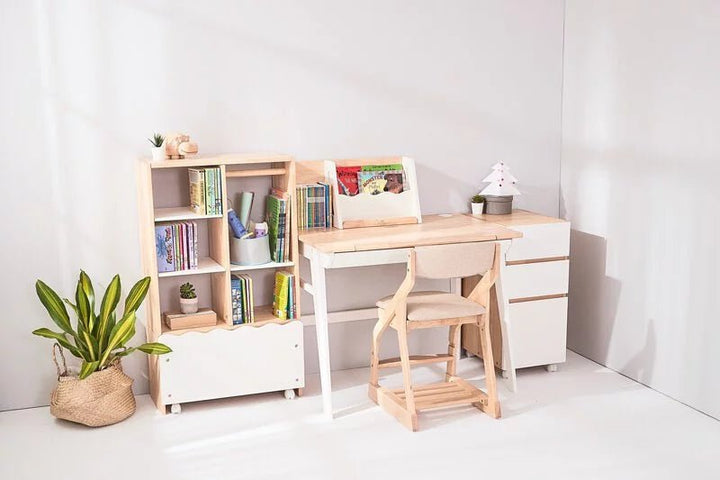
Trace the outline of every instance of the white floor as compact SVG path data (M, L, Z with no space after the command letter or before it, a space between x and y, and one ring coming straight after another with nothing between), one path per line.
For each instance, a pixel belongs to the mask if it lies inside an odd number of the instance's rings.
M556 374L533 368L520 372L518 394L502 390L504 419L495 421L470 407L420 414L420 432L412 434L366 399L367 369L341 371L334 374L335 404L341 414L332 422L322 421L317 414L320 407L318 379L310 376L305 397L289 401L276 394L184 405L181 415L159 415L146 395L138 398L138 412L125 423L93 430L53 419L45 408L0 413L0 479L204 479L433 479L448 478L543 479L720 479L720 423L658 393L568 351L568 361ZM462 359L460 373L481 386L480 364L477 359ZM422 381L439 379L440 367L418 369L417 379ZM399 383L397 374L388 379Z

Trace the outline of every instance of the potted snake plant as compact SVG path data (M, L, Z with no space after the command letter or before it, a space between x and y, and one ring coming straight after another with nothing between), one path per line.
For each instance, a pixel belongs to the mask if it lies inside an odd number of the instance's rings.
M95 291L89 276L81 270L75 293L74 303L66 298L62 300L56 292L41 280L36 281L36 293L52 320L61 331L54 331L48 328L38 328L31 333L56 341L60 359L53 349L53 356L58 370L58 384L51 396L50 412L56 417L92 426L108 425L125 419L135 412L135 401L132 391L132 379L123 373L121 363L122 358L136 351L154 355L161 355L171 352L170 348L161 343L150 342L134 347L127 347L128 342L135 336L136 312L146 296L150 282L150 277L146 277L135 283L126 296L122 316L115 313L121 297L121 283L119 275L115 275L105 291L97 311ZM69 374L64 360L63 349L82 361L78 376ZM77 320L73 327L66 305L75 313Z

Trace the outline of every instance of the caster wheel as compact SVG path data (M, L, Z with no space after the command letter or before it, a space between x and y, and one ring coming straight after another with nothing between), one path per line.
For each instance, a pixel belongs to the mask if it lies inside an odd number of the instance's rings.
M288 389L284 391L284 395L286 399L291 400L293 400L296 396L294 389Z
M172 414L180 414L181 412L181 405L179 404L172 404L170 410Z
M555 364L548 364L550 365L546 365L545 368L547 372L555 372L558 370L558 366Z
M510 374L508 370L501 370L500 375L503 379L508 379L510 378Z

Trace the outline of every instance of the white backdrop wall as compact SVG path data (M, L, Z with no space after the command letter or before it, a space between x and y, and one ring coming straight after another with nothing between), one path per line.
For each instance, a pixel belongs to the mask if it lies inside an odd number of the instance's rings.
M0 410L46 404L54 381L49 342L29 335L33 328L51 325L34 295L33 282L39 277L69 297L79 268L83 267L103 290L114 273L120 273L126 288L140 276L134 164L137 157L148 153L146 138L154 131L187 130L199 142L201 152L280 151L305 159L404 154L417 160L423 212L432 213L467 210L467 201L494 162L501 159L511 164L524 192L518 204L548 214L557 214L559 180L562 41L562 1L530 1L265 1L157 1L0 0L0 140L3 170L0 180L5 205L1 210L3 264L3 332L0 336ZM331 274L332 309L363 307L397 287L403 269L381 268ZM332 327L334 369L367 363L370 322ZM146 392L145 359L138 355L127 360L126 369L136 379L135 392ZM314 369L313 328L306 328L308 369ZM342 288L351 281L363 289Z
M717 57L720 44L720 3L713 1L567 1L565 28L561 213L573 222L568 348L709 414L720 418L720 385L716 372L720 371L719 273L720 195L716 182L720 173L720 64Z

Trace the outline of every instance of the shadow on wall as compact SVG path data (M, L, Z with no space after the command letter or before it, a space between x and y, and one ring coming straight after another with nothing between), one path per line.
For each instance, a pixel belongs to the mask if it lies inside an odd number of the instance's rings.
M568 329L568 348L604 365L607 364L609 349L615 324L621 285L619 280L606 276L607 242L605 238L573 229L571 233L571 248Z

